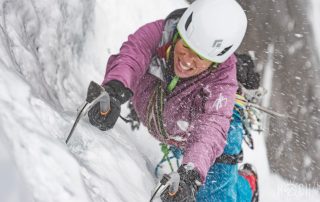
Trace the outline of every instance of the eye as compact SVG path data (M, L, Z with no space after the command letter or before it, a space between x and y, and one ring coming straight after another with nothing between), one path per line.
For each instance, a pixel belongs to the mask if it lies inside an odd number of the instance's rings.
M197 55L200 60L206 60L204 58L199 55Z
M184 48L189 49L190 49L188 45L184 42L182 44Z
M209 61L207 59L203 57L198 54L197 53L198 58L203 61Z
M182 43L183 47L193 52L194 53L190 47L185 43L186 42L182 40ZM203 61L207 61L208 60L198 54L195 53L198 58Z
M188 48L189 50L189 47L187 43L182 39L181 38L181 42L184 48Z

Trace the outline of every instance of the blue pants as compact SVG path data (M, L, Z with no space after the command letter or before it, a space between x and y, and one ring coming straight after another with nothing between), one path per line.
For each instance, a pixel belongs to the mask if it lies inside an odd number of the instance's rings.
M250 186L247 180L238 174L238 165L234 165L219 163L214 163L210 168L207 175L206 180L204 184L199 190L197 194L196 201L199 202L251 202L252 192ZM237 154L241 151L241 147L243 132L243 126L240 115L238 111L234 110L234 111L229 131L228 130L227 144L224 149L224 154Z

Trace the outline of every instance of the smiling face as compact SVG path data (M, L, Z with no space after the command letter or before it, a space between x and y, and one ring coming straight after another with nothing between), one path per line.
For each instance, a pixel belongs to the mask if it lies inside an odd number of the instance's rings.
M193 51L184 43L182 39L180 39L176 42L174 50L174 71L177 76L181 78L187 78L198 75L206 70L211 66L212 62L202 58Z

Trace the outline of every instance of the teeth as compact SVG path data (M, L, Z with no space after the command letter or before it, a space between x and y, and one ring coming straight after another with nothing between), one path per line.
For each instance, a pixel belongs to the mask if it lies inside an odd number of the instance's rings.
M179 64L182 69L185 70L190 70L192 68L190 66L186 66L184 65L180 62Z

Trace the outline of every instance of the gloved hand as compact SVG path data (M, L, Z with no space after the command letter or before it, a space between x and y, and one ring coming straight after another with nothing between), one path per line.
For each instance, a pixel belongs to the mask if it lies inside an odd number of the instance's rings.
M107 84L103 86L108 94L109 94L110 100L110 110L107 115L102 115L100 112L100 102L96 103L89 111L88 113L89 121L92 125L97 127L98 128L103 131L113 128L117 120L120 115L121 104L122 104L129 100L132 95L133 95L131 91L127 88L120 82L115 80L111 80Z
M180 181L179 185L178 192L174 195L173 196L169 194L168 188L162 192L161 196L160 197L163 202L195 202L195 197L199 187L201 186L200 176L198 172L194 169L188 165L183 165L179 167L178 172L180 176Z

